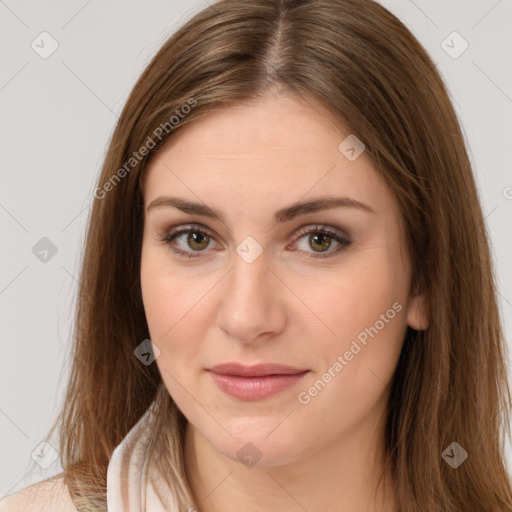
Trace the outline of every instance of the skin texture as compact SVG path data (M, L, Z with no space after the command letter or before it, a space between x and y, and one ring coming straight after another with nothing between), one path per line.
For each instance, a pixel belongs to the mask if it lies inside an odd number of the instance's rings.
M188 420L184 463L200 512L246 510L325 511L397 510L389 481L375 491L382 466L381 436L390 384L408 325L418 330L427 326L422 297L410 295L411 269L400 228L401 216L395 200L364 152L352 162L337 147L350 133L332 122L317 104L291 95L268 95L259 101L224 107L185 127L152 159L142 182L146 207L159 196L172 196L205 204L224 213L223 222L165 206L150 209L145 218L141 268L143 300L152 341L161 352L156 361L168 391ZM227 361L249 365L272 362L310 370L296 385L261 401L243 401L222 393L206 369ZM369 205L375 213L347 207L309 213L277 224L273 214L283 207L322 196L349 197ZM332 367L364 330L372 326L391 308L394 313L360 349L338 372ZM188 244L186 233L166 244L162 239L172 226L188 227L194 222L213 235ZM316 240L298 230L325 226L351 241L345 248L332 237ZM256 240L263 252L250 264L235 251L248 236ZM330 369L331 380L305 404L297 399ZM244 448L260 459L252 466L243 463L236 454L249 442L256 448ZM193 259L173 253L170 246L200 255ZM310 258L318 254L331 254L325 258Z

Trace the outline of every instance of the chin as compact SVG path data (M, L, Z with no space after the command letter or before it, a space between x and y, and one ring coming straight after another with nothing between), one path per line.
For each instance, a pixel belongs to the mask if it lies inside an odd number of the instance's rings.
M304 442L284 432L277 433L277 429L269 435L270 430L266 429L262 430L254 427L254 423L246 428L243 432L235 435L231 438L224 436L220 439L207 438L211 445L220 453L238 463L240 463L250 468L254 466L265 467L272 467L284 465L293 462L303 456L304 446Z

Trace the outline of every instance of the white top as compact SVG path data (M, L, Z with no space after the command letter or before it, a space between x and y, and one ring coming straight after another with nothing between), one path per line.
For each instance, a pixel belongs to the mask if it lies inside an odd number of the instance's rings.
M123 440L115 449L110 459L107 471L107 498L108 512L141 512L141 500L146 499L146 507L149 512L179 512L178 504L176 499L169 491L165 493L167 507L163 508L152 484L148 483L145 494L142 485L142 476L146 463L146 447L151 431L150 427L152 416L156 411L154 401L146 412Z
M155 411L154 401L145 413L115 449L108 464L107 473L107 498L108 512L141 512L141 501L145 500L146 509L150 512L179 512L176 498L167 487L163 486L166 506L162 506L153 486L150 482L146 488L142 489L142 476L147 458L147 442L151 433L151 420ZM49 480L34 484L6 497L0 499L0 512L15 512L19 511L32 512L44 510L46 512L77 512L66 485L63 484L63 476L56 479Z

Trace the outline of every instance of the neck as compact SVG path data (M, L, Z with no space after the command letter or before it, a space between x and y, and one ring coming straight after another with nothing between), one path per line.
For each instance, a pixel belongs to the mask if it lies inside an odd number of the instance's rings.
M397 512L397 505L389 470L384 471L384 456L382 439L384 410L382 406L371 412L348 432L344 432L335 439L326 442L323 448L304 458L283 465L262 467L257 465L249 467L222 454L196 429L189 423L186 428L184 457L187 475L199 512L233 512L242 509L248 512L258 512L270 510L290 511L355 512Z

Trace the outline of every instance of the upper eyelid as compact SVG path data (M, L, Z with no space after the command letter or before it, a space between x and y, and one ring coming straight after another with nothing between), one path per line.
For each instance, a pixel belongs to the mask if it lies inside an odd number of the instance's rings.
M340 228L326 224L316 223L309 223L296 228L293 233L298 235L305 234L301 231L321 231L333 231L337 235L341 237L349 238L350 235L344 230ZM177 225L169 229L163 231L163 236L172 235L178 235L194 230L206 232L211 237L216 239L214 232L209 228L201 224L193 223L188 224L183 224Z
M292 243L296 243L305 236L316 231L320 232L324 232L329 236L333 238L339 238L336 243L342 243L342 240L345 240L352 244L352 238L346 231L336 227L318 223L312 223L308 224L305 224L294 230L295 239ZM181 224L164 231L160 239L165 241L165 239L172 237L174 239L188 232L197 231L203 231L206 235L215 240L216 243L219 243L213 231L202 224L194 223L189 224Z

